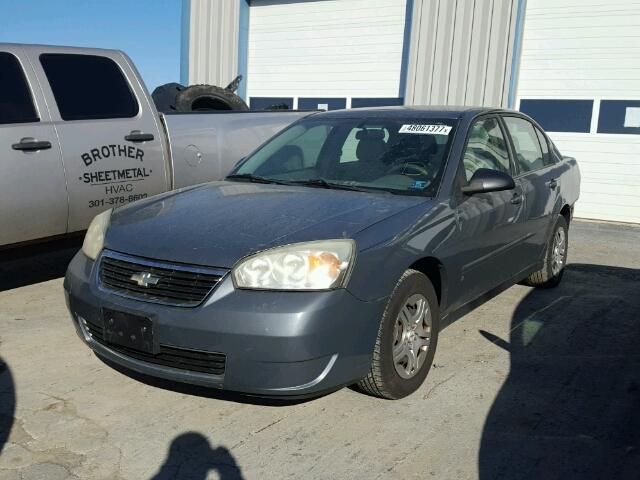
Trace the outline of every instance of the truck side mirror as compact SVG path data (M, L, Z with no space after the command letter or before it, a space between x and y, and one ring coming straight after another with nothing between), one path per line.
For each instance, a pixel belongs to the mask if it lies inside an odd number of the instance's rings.
M474 172L472 177L467 185L462 187L462 192L467 195L472 195L478 193L483 193L510 190L515 188L515 183L512 177L505 173L490 169L480 168Z

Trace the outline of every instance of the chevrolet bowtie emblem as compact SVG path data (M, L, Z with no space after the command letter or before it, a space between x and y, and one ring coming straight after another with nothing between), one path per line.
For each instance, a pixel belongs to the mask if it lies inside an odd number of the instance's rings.
M135 282L140 286L145 287L156 285L160 281L160 277L158 277L148 272L141 272L131 275L130 279Z

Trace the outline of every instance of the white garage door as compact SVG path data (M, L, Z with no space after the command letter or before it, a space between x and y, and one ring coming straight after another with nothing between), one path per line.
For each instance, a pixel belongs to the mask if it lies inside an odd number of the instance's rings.
M527 4L518 86L519 108L537 119L548 131L562 153L577 158L582 172L581 197L576 208L576 217L640 223L640 3L633 0L529 0Z
M405 20L406 0L373 0L267 1L255 0L250 3L247 96L252 100L252 107L256 107L256 97L291 99L296 107L299 99L329 98L317 103L330 103L329 107L340 106L340 100L349 104L349 98L399 98Z

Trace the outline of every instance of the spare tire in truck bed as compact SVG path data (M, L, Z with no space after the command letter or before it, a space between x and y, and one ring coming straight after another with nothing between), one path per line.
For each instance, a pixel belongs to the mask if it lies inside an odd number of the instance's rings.
M152 93L152 98L158 111L163 112L169 112L176 111L175 101L178 93L186 89L186 86L173 82L175 83L169 83L158 86Z
M217 86L207 85L196 85L188 87L177 93L175 101L176 110L182 112L220 110L247 110L249 109L244 100L231 91Z

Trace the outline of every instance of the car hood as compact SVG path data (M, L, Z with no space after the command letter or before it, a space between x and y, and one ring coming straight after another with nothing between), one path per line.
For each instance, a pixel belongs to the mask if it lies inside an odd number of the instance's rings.
M252 253L275 246L304 241L343 238L353 238L356 233L394 214L427 201L424 197L346 191L307 187L233 182L215 182L165 194L115 210L105 240L105 248L115 251L154 259L201 265L230 268L240 259Z

